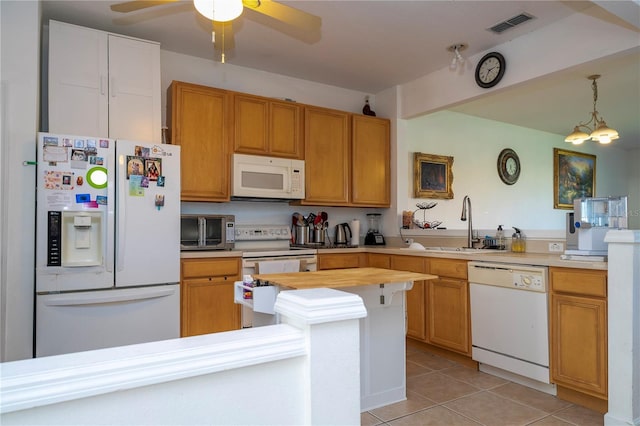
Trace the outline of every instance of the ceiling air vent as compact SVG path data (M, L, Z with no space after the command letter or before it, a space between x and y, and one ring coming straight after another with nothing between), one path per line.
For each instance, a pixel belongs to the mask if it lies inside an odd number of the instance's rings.
M534 16L524 12L520 14L508 19L501 22L487 29L495 33L501 33L507 30L532 19L534 19Z

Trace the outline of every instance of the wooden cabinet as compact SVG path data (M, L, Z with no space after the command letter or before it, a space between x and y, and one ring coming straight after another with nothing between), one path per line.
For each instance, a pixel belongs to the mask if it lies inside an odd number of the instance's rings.
M312 205L345 206L349 204L350 170L350 115L346 112L316 107L307 106L304 114L305 128L305 199L300 203Z
M349 114L345 112L316 107L306 106L305 111L305 142L306 198L300 203L308 205L351 206L366 207L390 207L390 123L388 119Z
M49 21L48 108L48 132L126 139L157 143L161 143L161 92L160 69L160 44L54 21Z
M234 282L240 280L241 258L230 258L218 259L206 258L204 259L182 259L181 264L181 336L183 337L238 329L241 327L240 308L234 301Z
M467 261L454 259L430 258L430 273L440 277L427 282L428 291L426 296L427 304L427 339L428 343L458 352L467 355L471 354L470 312L469 289L467 278Z
M269 155L279 157L303 159L303 136L304 132L303 109L301 105L291 102L281 101L240 93L234 93L233 97L234 123L234 152L256 155Z
M230 96L227 91L181 82L174 81L169 88L167 105L172 144L181 145L181 200L186 201L202 201L217 202L230 200L230 144L229 140L230 130Z
M367 258L367 266L380 268L391 269L391 256L387 254L372 253L368 253Z
M407 336L423 341L427 339L426 324L427 286L428 281L415 281L411 290L406 293L407 332ZM427 261L424 257L395 255L391 257L391 269L421 273L427 272Z
M373 207L375 206L384 207L390 207L390 120L361 115L352 115L351 188L351 205Z
M607 399L607 370L608 366L607 355L607 271L570 269L551 267L549 271L551 290L550 326L551 330L551 371L552 381L559 385L602 399Z
M322 253L318 255L318 269L321 270L333 269L354 268L362 267L366 266L367 258L366 253L334 253L330 254Z

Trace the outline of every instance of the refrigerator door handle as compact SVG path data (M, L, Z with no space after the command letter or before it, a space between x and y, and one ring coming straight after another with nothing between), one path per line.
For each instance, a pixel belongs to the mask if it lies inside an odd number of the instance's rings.
M116 266L117 271L121 272L124 268L125 254L125 240L126 236L125 229L126 207L127 202L126 199L126 177L125 175L126 171L125 156L119 153L118 158L117 195L116 202L118 211L116 223L118 230L116 240L117 251Z
M150 299L171 296L177 291L174 287L169 288L163 287L155 288L135 289L138 291L113 290L109 290L98 293L94 292L83 294L79 293L75 293L71 295L62 295L45 299L44 303L48 306L77 306L86 305L107 304L117 302L125 302Z

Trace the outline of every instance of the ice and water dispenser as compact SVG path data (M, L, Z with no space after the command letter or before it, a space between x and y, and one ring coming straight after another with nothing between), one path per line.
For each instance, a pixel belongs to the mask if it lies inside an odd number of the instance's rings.
M93 212L83 211L48 211L48 253L47 266L77 267L103 265L103 251L105 234L104 229L104 213L100 211Z
M627 229L627 196L616 196L614 197L602 197L580 198L574 200L574 212L567 213L566 243L567 247L566 254L589 255L607 255L607 244L604 240L606 233L612 229Z

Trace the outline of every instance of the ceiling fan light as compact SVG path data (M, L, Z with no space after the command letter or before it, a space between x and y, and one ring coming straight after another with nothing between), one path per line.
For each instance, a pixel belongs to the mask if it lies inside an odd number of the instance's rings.
M218 22L226 22L234 19L241 15L243 8L242 0L194 0L194 6L199 13L211 20Z
M590 138L590 135L582 131L576 126L573 132L565 138L565 142L571 143L577 145L582 143Z

